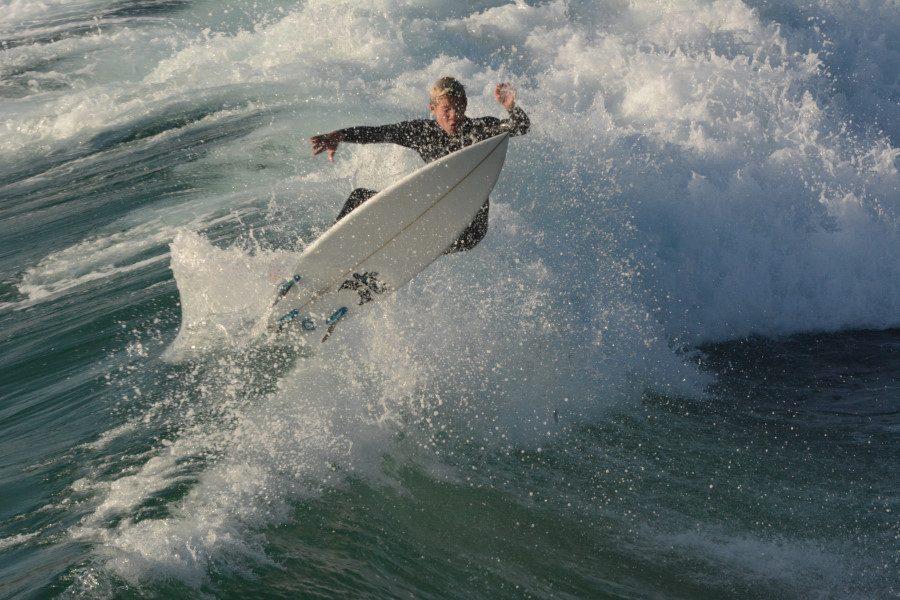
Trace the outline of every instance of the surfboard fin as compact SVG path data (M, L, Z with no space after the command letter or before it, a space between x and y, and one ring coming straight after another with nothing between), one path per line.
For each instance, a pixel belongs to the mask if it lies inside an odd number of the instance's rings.
M285 296L294 286L296 284L300 282L302 278L302 276L298 274L294 274L292 278L285 281L278 286L277 293L277 297L276 301L281 298Z
M349 313L349 309L346 307L341 307L334 312L326 321L328 328L321 341L324 342L328 339L335 329L337 323Z

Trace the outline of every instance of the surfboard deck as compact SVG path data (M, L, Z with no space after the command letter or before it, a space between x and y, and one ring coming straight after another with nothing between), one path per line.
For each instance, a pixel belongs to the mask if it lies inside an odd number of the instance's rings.
M390 291L398 289L442 255L470 224L494 187L504 163L508 144L508 134L502 134L469 146L426 165L372 197L331 227L304 250L287 280L279 285L265 320L265 329L274 334L296 333L325 341L341 321Z

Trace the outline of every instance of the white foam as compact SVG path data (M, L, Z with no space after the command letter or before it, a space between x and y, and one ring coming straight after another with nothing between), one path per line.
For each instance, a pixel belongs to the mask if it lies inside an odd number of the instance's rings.
M0 5L0 24L7 27L36 19L36 18L59 12L63 8L67 8L74 4L87 4L83 2L73 2L69 0L1 0Z
M241 346L247 343L249 332L271 302L273 289L286 278L297 253L258 252L252 256L240 248L219 249L194 232L182 230L173 239L171 267L175 275L181 301L181 328L178 336L166 353L169 360L179 360L187 356L227 345Z
M660 546L676 549L682 557L685 552L710 564L718 571L722 570L723 576L697 575L704 579L711 578L715 584L722 585L736 573L756 585L770 585L807 590L816 594L844 594L852 575L852 558L835 550L816 540L804 540L790 539L776 535L769 538L763 538L748 534L726 533L718 530L702 529L672 534L654 535Z
M697 393L706 379L674 355L647 312L622 298L601 316L593 313L600 298L587 303L567 296L567 283L528 247L541 239L515 211L499 202L494 209L493 236L474 252L442 259L409 286L374 306L372 311L340 328L318 354L299 360L272 395L258 396L248 384L255 369L273 369L268 360L259 365L236 354L220 353L203 385L191 384L190 413L211 409L220 425L179 414L178 404L165 409L174 421L185 423L179 438L135 474L127 474L105 489L102 500L77 534L101 542L109 570L135 584L147 577L174 577L194 587L202 586L210 569L234 569L248 561L261 560L261 545L253 530L286 520L290 503L338 482L348 473L380 479L380 457L391 450L397 431L408 421L417 425L405 433L424 448L454 429L492 448L540 444L559 435L566 425L590 419L616 402L641 396L645 386L682 393ZM272 286L264 280L276 257L251 255L239 249L216 249L198 235L183 231L172 244L173 265L182 295L184 322L199 326L181 328L179 346L208 343L216 325L236 313L261 315L265 308L258 295ZM202 453L201 448L214 449L215 462L203 471L187 496L169 507L169 516L103 527L104 518L126 513L182 476L175 467L179 455ZM220 333L218 346L229 339Z
M293 89L299 102L323 101L348 114L333 126L380 120L379 112L424 114L424 89L438 74L457 73L469 85L471 113L497 112L489 93L496 80L509 79L521 85L521 102L534 118L534 133L515 144L532 160L528 188L512 183L516 192L533 200L555 199L558 180L577 177L582 191L560 201L576 203L565 219L548 218L541 206L529 217L537 228L557 229L563 222L592 220L588 200L596 188L620 190L616 197L634 229L620 243L641 264L641 301L661 320L668 336L690 344L758 333L896 325L899 316L896 261L883 260L898 248L898 150L885 138L849 135L840 97L830 97L831 80L822 67L845 58L874 57L871 97L881 97L895 58L884 44L859 45L853 38L888 32L894 17L884 2L865 6L860 14L883 18L869 29L856 13L830 4L821 6L842 46L813 54L806 32L769 22L738 0L660 5L654 1L624 5L588 2L506 3L481 10L413 8L402 3L310 2L280 18L237 33L207 32L193 39L185 37L168 57L153 64L141 82L91 87L56 100L40 115L11 124L10 147L65 140L146 115L150 107L182 97L200 97L214 89L252 85L271 96ZM367 178L381 184L389 177L378 169L378 148L351 153L344 148L339 155L357 176L346 179L345 188ZM320 128L314 115L300 124L312 134ZM567 159L545 161L541 147ZM588 235L603 223L591 223L580 235ZM888 108L870 113L883 121ZM341 188L341 171L332 187Z
M166 259L168 255L160 254L134 262L133 257L147 250L166 243L174 235L174 231L154 221L132 229L108 235L91 238L47 256L36 265L26 270L17 286L26 299L9 306L20 309L60 295L85 284L135 271Z
M32 539L37 536L39 532L33 532L31 533L21 534L0 538L0 551L4 551L10 548L24 543Z
M137 428L137 423L131 422L127 422L104 432L95 440L81 445L81 447L89 450L98 451L102 450L115 440L127 434L134 432Z
M310 368L327 379L299 396L297 388L248 404L243 387L247 365L220 359L213 380L231 382L218 388L210 387L191 400L191 409L178 417L183 427L179 439L163 443L157 454L141 468L109 483L96 482L89 485L100 497L96 508L71 533L79 539L96 541L108 568L126 580L137 583L148 577L176 578L195 588L203 584L212 565L230 568L266 560L253 529L285 519L288 513L286 501L316 492L329 481L335 470L348 467L352 445L335 416L338 411L323 393L330 370L327 362L313 363ZM187 457L208 456L211 464L197 475L198 481L182 500L169 504L168 516L137 521L123 520L113 527L104 524L104 520L127 512L184 478L182 463ZM193 417L206 405L221 421L211 422ZM170 415L179 408L176 402L164 408Z

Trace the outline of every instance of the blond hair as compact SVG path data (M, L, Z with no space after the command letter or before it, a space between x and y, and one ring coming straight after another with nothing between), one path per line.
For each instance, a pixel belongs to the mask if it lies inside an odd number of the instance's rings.
M467 99L464 86L455 78L450 76L444 76L437 80L431 88L429 92L431 104L435 104L439 98L446 96L453 99L466 103Z

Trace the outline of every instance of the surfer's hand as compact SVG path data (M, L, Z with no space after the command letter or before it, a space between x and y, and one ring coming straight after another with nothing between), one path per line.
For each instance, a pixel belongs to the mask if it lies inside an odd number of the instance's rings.
M343 140L343 134L339 131L332 132L311 137L309 141L312 145L313 155L317 155L327 150L328 159L332 160L340 142Z
M515 105L516 92L509 83L501 83L496 86L494 93L495 99L508 110L511 110Z

